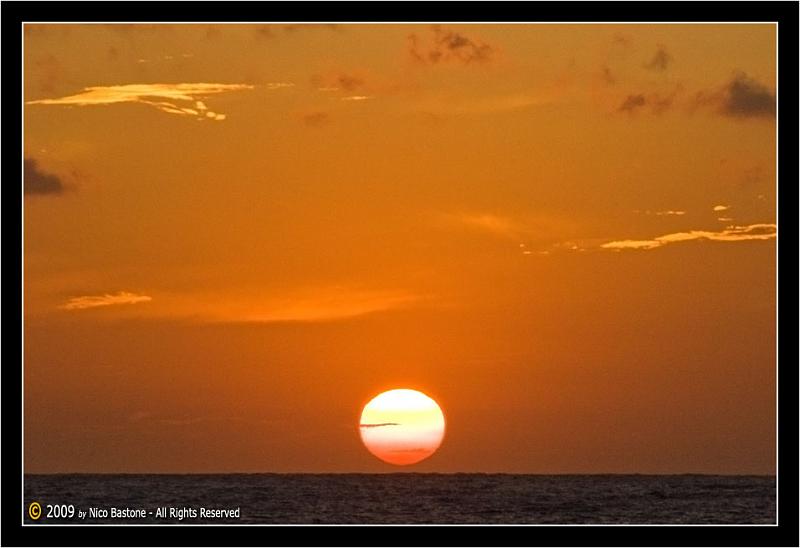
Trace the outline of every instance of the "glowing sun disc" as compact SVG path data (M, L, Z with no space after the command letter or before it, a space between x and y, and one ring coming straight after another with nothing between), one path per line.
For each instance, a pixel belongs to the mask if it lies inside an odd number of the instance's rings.
M433 454L440 446L444 437L445 425L444 416L440 407L433 399L419 391L406 389L395 389L380 394L367 403L362 412L359 429L362 441L366 447L373 455L386 462L397 465L407 465L419 462Z

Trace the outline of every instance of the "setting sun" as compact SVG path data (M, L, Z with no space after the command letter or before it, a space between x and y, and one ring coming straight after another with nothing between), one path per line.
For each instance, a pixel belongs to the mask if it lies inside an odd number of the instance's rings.
M441 444L444 435L445 425L444 417L440 407L433 399L418 391L406 389L396 389L382 393L371 400L364 408L361 415L360 426L361 439L370 452L385 462L398 465L409 465L423 460L433 454Z

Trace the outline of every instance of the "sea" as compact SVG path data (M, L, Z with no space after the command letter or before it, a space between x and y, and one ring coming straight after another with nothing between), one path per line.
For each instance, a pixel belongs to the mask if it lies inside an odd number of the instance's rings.
M453 524L774 524L776 520L776 477L772 476L670 475L555 475L395 473L391 474L219 474L185 475L141 474L65 474L24 476L24 522L28 524Z

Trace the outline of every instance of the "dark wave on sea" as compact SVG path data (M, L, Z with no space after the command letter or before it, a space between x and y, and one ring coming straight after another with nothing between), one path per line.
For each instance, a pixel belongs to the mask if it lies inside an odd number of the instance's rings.
M658 475L527 475L505 474L397 474L230 474L210 475L94 474L26 475L24 479L25 523L52 524L76 523L263 524L774 524L776 520L775 476ZM73 518L47 517L48 505L73 505ZM239 517L201 517L200 509L239 510ZM145 518L110 518L113 509L145 512ZM43 516L34 522L27 511L33 500L42 504ZM90 516L90 508L109 512L108 517ZM165 517L157 517L160 507L168 512Z

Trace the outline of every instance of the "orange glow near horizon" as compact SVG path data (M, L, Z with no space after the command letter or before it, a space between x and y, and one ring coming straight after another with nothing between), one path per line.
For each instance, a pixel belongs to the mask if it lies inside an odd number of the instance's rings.
M371 400L363 409L360 422L361 439L371 453L385 462L397 465L408 465L417 463L431 456L441 444L444 436L445 422L441 408L433 399L418 391L406 389L396 389L382 393Z

